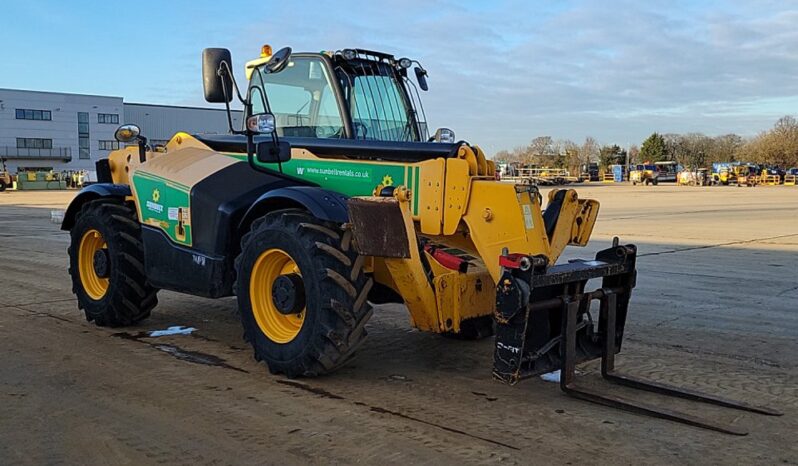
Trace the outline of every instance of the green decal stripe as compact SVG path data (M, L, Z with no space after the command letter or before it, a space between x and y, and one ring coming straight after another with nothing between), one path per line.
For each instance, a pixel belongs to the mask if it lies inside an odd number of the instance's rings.
M415 187L417 183L417 174L413 167L411 166L408 171L409 171L409 177L406 188L411 191L412 200L411 207L411 212L413 215L417 215L417 209L415 205L415 201L417 194Z
M248 157L248 155L247 154L237 153L222 153L222 155L228 156L234 158L245 161L247 161Z
M418 198L419 192L418 188L421 184L419 178L419 174L421 170L418 166L413 171L413 214L418 215Z
M192 242L192 229L190 224L182 226L182 235L178 227L180 216L180 209L190 208L190 199L189 190L185 186L173 183L168 180L149 174L142 173L134 175L132 183L136 186L137 200L142 216L141 221L163 230L171 240L179 244L191 246ZM156 200L154 195L156 190L159 192ZM156 222L155 226L151 221Z
M397 164L340 161L325 159L320 160L295 158L282 164L283 172L288 175L307 180L320 186L347 196L370 196L374 188L383 182L395 186L406 184L405 177L405 165Z

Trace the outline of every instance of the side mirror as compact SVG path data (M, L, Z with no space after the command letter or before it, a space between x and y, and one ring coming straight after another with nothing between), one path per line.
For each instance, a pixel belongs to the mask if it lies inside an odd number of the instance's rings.
M284 141L278 141L275 145L275 141L265 141L256 143L256 157L259 163L281 163L289 161L291 158L291 147L289 143Z
M205 48L202 53L202 64L203 84L205 100L210 103L222 103L232 101L233 96L232 65L231 55L229 49L219 48ZM226 66L221 65L225 62Z
M251 116L247 118L246 125L248 131L253 134L272 134L275 130L276 124L274 115L269 113L259 113Z
M424 91L428 91L428 85L426 79L427 74L426 70L422 69L422 68L418 66L414 68L415 76L420 88Z
M281 71L288 65L290 56L293 50L289 47L285 47L272 54L269 60L264 66L265 70L269 73L277 73Z
M117 128L114 135L116 140L123 143L128 143L134 141L138 141L139 155L139 161L142 163L146 161L147 138L141 136L141 130L136 124L125 124Z
M141 131L137 125L133 124L126 124L118 127L114 135L115 138L118 142L127 143L137 140L140 135Z

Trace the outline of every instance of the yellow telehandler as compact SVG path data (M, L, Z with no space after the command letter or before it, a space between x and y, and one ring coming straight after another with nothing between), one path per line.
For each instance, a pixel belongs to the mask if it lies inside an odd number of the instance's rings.
M131 144L97 163L98 182L83 189L66 210L62 228L71 234L69 270L77 299L88 320L102 326L129 326L147 317L155 306L159 288L213 298L236 295L246 339L271 372L293 377L326 374L348 363L364 340L373 303L402 302L407 306L413 327L430 332L479 339L495 332L494 376L511 384L525 377L562 369L561 386L566 393L593 401L730 433L744 433L737 428L579 387L574 379L576 363L602 358L603 376L611 381L679 396L761 412L769 410L616 374L613 368L614 355L620 351L631 293L635 283L636 246L615 243L591 259L556 264L566 245L586 246L600 209L597 200L582 199L571 189L552 190L545 201L535 186L496 182L494 165L479 147L457 139L452 130L442 128L429 135L418 89L427 90L427 72L417 61L359 48L317 53L292 53L290 47L274 52L265 45L260 56L244 66L249 85L242 95L234 79L229 50L215 48L202 51L205 100L227 105L236 97L245 107L245 124L226 135L176 134L161 150L152 150L136 125L122 125L117 131L117 140ZM589 279L602 279L600 289L585 290ZM600 312L590 313L590 303L600 301Z

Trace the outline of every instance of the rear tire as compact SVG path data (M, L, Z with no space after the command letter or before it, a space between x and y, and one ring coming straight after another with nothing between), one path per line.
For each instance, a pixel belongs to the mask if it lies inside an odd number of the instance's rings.
M2 192L6 190L7 189L7 185L5 181L6 180L0 180L0 192Z
M372 309L367 299L373 281L362 272L363 260L351 245L351 233L332 223L322 221L303 211L293 209L273 212L253 222L250 231L241 239L241 252L236 261L237 280L235 285L245 338L253 347L255 359L266 362L271 373L283 373L289 377L321 375L335 370L350 360L367 335L365 324L372 314ZM277 278L299 274L303 288L304 308L289 319L276 308L272 287ZM284 263L275 268L262 261L276 257Z
M85 203L78 213L73 227L70 231L71 241L68 251L70 259L69 272L72 279L72 290L77 296L79 309L84 310L86 319L100 326L118 327L132 325L148 317L157 303L157 290L147 283L144 266L144 251L141 239L141 230L134 211L121 202L105 199ZM97 262L92 260L92 254L104 249L104 270L98 272Z

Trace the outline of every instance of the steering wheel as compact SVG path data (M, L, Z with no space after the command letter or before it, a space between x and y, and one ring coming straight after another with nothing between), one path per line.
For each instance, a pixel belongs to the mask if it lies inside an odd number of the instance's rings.
M282 71L288 63L288 60L293 50L289 47L284 47L273 54L269 60L263 67L270 73L276 73Z
M355 139L359 139L360 134L362 129L362 139L366 139L367 137L368 129L366 125L361 122L356 121L352 123L355 131Z

